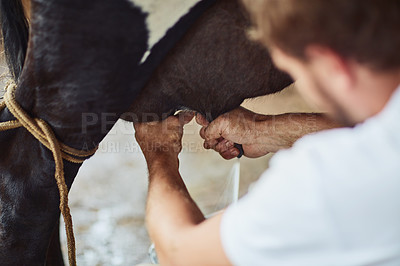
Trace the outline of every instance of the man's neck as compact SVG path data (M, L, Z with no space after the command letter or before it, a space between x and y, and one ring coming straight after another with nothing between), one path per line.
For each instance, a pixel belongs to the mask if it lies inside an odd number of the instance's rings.
M378 72L365 68L358 69L357 95L355 96L358 97L358 105L354 106L356 118L358 120L363 121L381 112L385 107L400 84L400 69L394 71Z

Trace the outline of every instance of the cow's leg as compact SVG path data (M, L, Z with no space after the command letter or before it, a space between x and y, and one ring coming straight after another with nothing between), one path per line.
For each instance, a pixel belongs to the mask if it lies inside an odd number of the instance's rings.
M203 0L181 20L153 47L152 52L144 64L140 63L148 47L147 15L130 1L122 0L105 1L101 0L84 1L78 0L33 0L30 38L25 62L15 95L18 103L33 117L37 117L47 121L60 141L76 149L91 149L102 140L122 112L126 110L144 85L162 58L197 18L215 0ZM59 194L54 176L54 159L50 151L42 145L23 128L0 133L0 265L44 265L50 241L56 238L53 231L59 219ZM67 186L71 187L80 165L74 164L64 161L64 169ZM0 121L9 121L15 119L6 108L0 114ZM94 116L94 123L82 120L85 115Z
M63 253L62 255L60 240L60 234L59 230L60 230L59 222L57 222L57 224L53 231L51 239L47 253L46 262L46 266L64 266Z

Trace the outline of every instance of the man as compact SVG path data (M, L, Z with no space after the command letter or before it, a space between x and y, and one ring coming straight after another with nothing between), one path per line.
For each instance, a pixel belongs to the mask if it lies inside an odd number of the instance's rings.
M247 196L218 216L206 220L189 195L178 171L178 156L184 124L193 117L188 114L169 118L162 123L136 124L136 136L148 163L150 181L147 208L147 227L163 265L325 265L400 265L400 47L400 2L396 0L334 0L330 1L310 0L244 0L256 26L252 35L269 48L276 65L296 78L299 89L307 99L324 107L338 121L352 127L326 131L301 138L292 149L280 151L272 160L270 166ZM269 139L267 134L258 134L272 122L264 119L256 119L245 110L239 109L208 124L201 116L196 120L204 126L201 131L206 147L215 149L226 158L233 158L237 153L232 142L244 143L245 155L252 157L260 156L280 146L279 139ZM252 144L265 142L264 148L258 149ZM242 117L239 126L236 119Z

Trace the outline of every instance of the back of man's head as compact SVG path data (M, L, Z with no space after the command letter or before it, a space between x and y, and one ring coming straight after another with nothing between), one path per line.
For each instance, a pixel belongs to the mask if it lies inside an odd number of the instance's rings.
M249 11L255 25L253 36L267 46L275 46L289 54L302 59L306 59L305 48L309 45L319 45L328 47L345 58L352 59L373 69L380 70L390 70L400 68L400 0L242 0Z

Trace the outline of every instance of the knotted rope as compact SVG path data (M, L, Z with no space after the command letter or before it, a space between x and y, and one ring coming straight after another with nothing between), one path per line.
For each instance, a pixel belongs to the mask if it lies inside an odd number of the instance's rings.
M16 119L11 121L4 122L0 122L0 131L4 131L23 127L29 131L33 136L52 152L55 163L55 177L60 195L60 209L64 219L67 238L68 254L69 264L72 266L76 266L76 254L75 243L72 220L68 203L68 189L65 181L64 172L63 159L73 163L82 163L96 152L97 148L90 151L81 151L70 147L58 141L52 129L44 120L37 118L31 118L20 106L15 99L16 83L12 83L6 86L6 92L4 96L4 100L0 103L0 111L2 111L6 106Z

